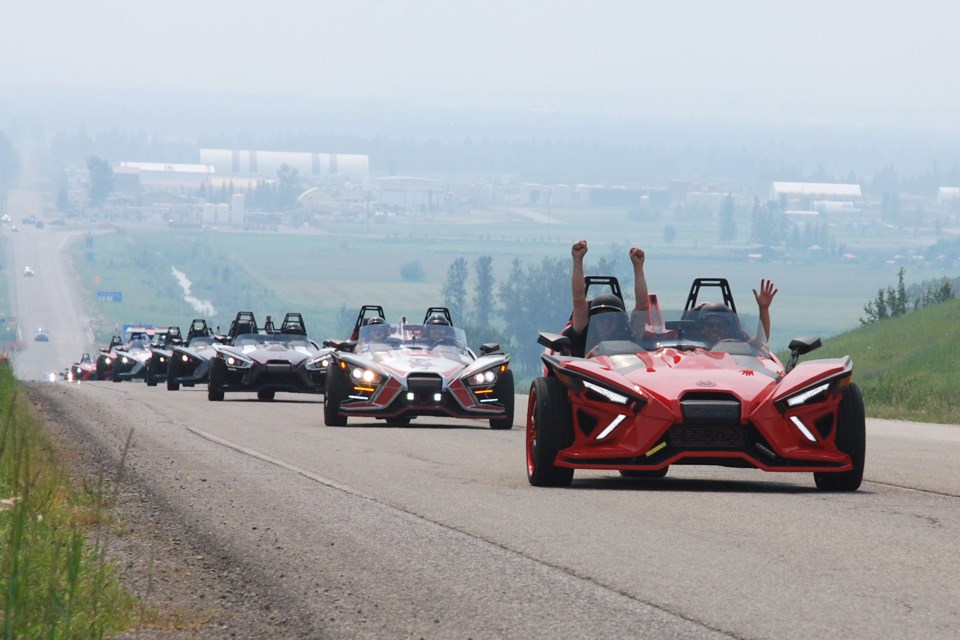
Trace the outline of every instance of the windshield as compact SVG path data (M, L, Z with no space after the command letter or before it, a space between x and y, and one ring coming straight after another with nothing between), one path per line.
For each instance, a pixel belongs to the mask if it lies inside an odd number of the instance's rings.
M739 315L727 309L712 309L703 312L699 309L686 311L662 311L663 324L654 325L648 317L643 330L639 333L638 326L642 318L638 316L632 326L627 314L619 311L600 314L591 317L588 324L585 353L589 356L594 355L612 355L650 351L668 347L686 350L701 349L738 355L762 355L769 352L765 333L758 318Z
M304 349L315 350L316 348L313 342L306 336L298 334L294 334L272 333L268 334L262 333L248 333L237 336L232 343L233 346L247 347L260 347L270 345L280 345L292 349Z
M446 325L396 324L373 324L360 327L356 352L367 351L385 351L406 348L412 348L432 350L437 349L448 350L464 354L468 353L465 332L460 328Z

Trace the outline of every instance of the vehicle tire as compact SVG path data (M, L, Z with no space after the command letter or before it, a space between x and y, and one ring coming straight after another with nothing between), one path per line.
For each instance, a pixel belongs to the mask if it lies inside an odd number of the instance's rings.
M211 359L210 373L208 381L208 401L222 401L224 397L223 387L226 375L225 368L225 364L218 358Z
M96 367L96 372L95 379L98 381L103 381L105 378L105 367L103 363L98 360Z
M865 455L865 410L861 391L856 383L851 383L844 389L838 412L835 442L838 449L850 456L853 466L850 471L837 473L815 472L814 477L817 488L826 491L856 491L862 483Z
M622 477L637 479L654 479L666 477L669 469L669 465L661 469L653 470L620 470L619 472Z
M146 363L144 380L147 386L157 386L157 381L155 375L155 363L152 356Z
M178 391L180 387L178 380L179 374L179 368L175 357L172 356L168 364L168 370L166 382L167 391Z
M345 426L347 423L347 417L338 414L341 403L348 393L346 388L347 382L344 375L339 370L331 370L326 377L324 397L324 418L326 426Z
M569 402L565 392L556 378L550 377L538 377L533 380L529 391L526 430L526 452L528 481L535 486L569 486L574 476L574 469L554 466L554 462L559 451L571 445L573 441L573 430Z
M495 430L508 430L513 428L515 392L513 374L511 370L508 370L500 375L494 387L494 394L504 407L506 415L502 418L498 418L490 419L490 427Z
M274 400L275 396L275 391L263 390L257 392L257 397L259 401L270 401Z

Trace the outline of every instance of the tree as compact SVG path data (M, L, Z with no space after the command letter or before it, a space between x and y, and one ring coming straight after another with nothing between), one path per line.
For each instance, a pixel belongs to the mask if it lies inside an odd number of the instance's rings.
M0 133L0 192L16 184L19 175L20 167L20 161L19 156L10 141L1 130Z
M734 202L731 194L728 193L723 201L719 215L720 228L719 231L719 238L721 243L730 243L734 241L736 237L736 225L734 217Z
M455 324L461 325L465 322L466 292L466 284L468 277L468 266L465 258L459 256L449 267L446 280L443 286L442 293L445 305L449 308Z
M668 244L672 244L676 237L676 229L674 225L670 224L666 224L663 229L663 233L662 234L664 242Z
M400 273L402 280L410 282L420 282L424 280L425 273L420 261L412 261L403 264L400 268Z
M87 167L89 172L90 182L89 198L92 205L102 205L113 189L113 173L111 165L107 161L95 156L91 156L87 162Z
M476 278L476 288L474 297L475 323L482 327L490 325L490 315L495 305L494 294L494 279L491 256L480 256L475 260L474 267Z

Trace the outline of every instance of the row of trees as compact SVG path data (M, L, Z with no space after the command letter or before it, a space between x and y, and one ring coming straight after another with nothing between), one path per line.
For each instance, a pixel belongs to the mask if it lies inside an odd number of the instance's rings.
M926 281L914 286L909 290L905 283L905 270L902 266L898 272L898 282L896 287L891 286L879 289L876 297L864 306L865 316L861 318L861 324L865 325L887 319L904 315L909 312L924 307L942 303L955 297L956 282L946 277L933 281Z
M571 312L569 260L546 257L535 263L525 263L517 257L512 261L508 275L503 282L496 283L492 256L481 255L471 263L461 257L454 260L449 267L442 289L444 303L450 310L456 324L465 328L473 343L499 342L503 348L511 353L515 368L531 372L539 368L542 349L536 342L539 331L560 332ZM613 246L608 255L600 257L595 264L588 266L588 272L615 275L622 282L632 282L632 270L625 248Z

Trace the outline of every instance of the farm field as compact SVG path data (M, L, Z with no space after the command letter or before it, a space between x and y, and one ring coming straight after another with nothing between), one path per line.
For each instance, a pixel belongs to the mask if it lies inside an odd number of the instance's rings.
M188 304L172 269L180 270L190 281L192 297L210 302L216 310L215 320L227 323L238 309L250 309L259 315L299 311L305 314L312 336L321 339L341 334L344 310L350 317L361 304L382 304L391 317L419 317L427 306L443 304L442 288L450 265L463 256L470 265L480 256L491 256L497 286L509 275L514 259L528 265L549 258L567 269L570 243L581 238L589 239L588 272L602 259L614 266L628 297L633 291L626 249L635 244L647 250L647 281L665 309L681 307L693 277L727 277L742 313L753 311L752 291L763 277L773 280L780 291L773 308L773 347L782 348L794 335L833 335L858 326L864 305L882 288L896 283L898 264L781 261L755 262L745 259L745 249L710 242L715 233L708 225L677 226L678 236L671 244L662 240L662 221L641 224L628 220L624 211L539 212L486 211L467 216L437 215L390 224L340 223L306 230L240 231L213 229L175 229L135 225L93 230L90 247L80 238L73 247L73 261L95 317L101 318L99 340L109 336L115 324L138 321L183 324L197 312ZM947 276L937 269L907 269L907 283ZM122 291L123 303L96 301L96 291ZM404 280L402 266L416 263L423 278L416 281ZM566 319L561 311L557 319L558 326Z

